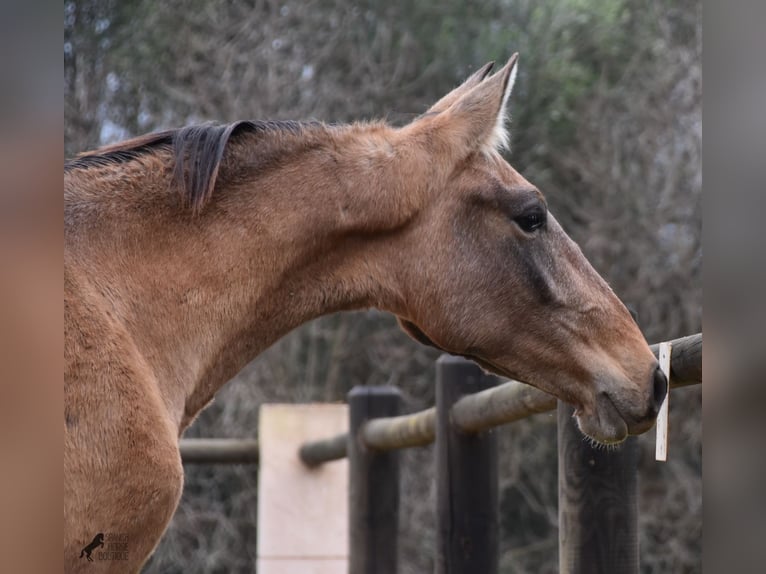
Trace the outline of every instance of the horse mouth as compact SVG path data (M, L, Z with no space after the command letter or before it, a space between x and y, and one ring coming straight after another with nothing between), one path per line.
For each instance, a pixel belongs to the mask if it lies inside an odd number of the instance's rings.
M578 427L586 436L599 443L607 445L620 444L631 434L628 424L607 393L599 393L596 398L595 408L590 413L583 409L577 409L574 414Z
M633 432L626 420L607 394L602 394L597 400L597 404L592 413L587 412L584 406L573 397L569 396L565 399L557 397L575 408L575 417L578 427L583 434L596 443L607 445L615 445L624 441L629 435L638 434L644 430ZM512 378L505 374L503 369L492 363L472 355L460 355L475 362L487 371L496 373L506 377Z

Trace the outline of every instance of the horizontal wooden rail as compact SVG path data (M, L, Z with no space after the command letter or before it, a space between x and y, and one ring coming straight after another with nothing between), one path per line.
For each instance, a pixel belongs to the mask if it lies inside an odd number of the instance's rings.
M454 424L463 432L478 432L522 419L534 414L555 410L557 405L555 397L521 382L510 380L499 386L463 397L452 408L451 417ZM359 438L367 448L382 450L389 450L427 445L433 442L435 437L436 413L433 407L413 414L371 420L362 427ZM702 333L672 340L671 373L671 388L702 383ZM335 455L339 452L334 451L325 443L334 441L341 442L341 436L308 443L301 448L319 454L325 449ZM316 455L311 462L312 466L343 457L338 455L326 459ZM659 344L650 346L656 357L659 351Z
M299 455L304 464L310 467L317 466L326 462L346 458L348 451L348 433L343 433L331 438L320 441L312 442L302 445L299 451Z
M257 439L206 439L181 439L180 444L180 450L183 463L218 464L259 463L259 448Z
M672 349L670 371L671 387L678 387L696 384L700 384L702 380L702 332L677 339L671 341ZM651 346L651 349L655 356L659 357L659 343Z
M436 408L432 407L425 410L408 415L386 418L371 419L361 428L361 439L364 445L370 448L380 450L389 450L427 445L434 441L436 420Z
M551 411L556 408L556 398L531 386L512 380L493 388L466 396L456 402L451 411L451 420L463 432L478 432L522 419L534 414ZM435 441L436 409L432 407L413 414L369 420L361 429L360 438L365 447L382 451L427 445ZM182 439L179 444L183 463L218 464L258 463L258 441L254 439ZM702 383L702 333L672 340L671 375L671 387L678 387ZM347 433L330 438L307 443L302 446L299 454L302 461L310 467L347 457ZM650 347L657 356L659 344Z

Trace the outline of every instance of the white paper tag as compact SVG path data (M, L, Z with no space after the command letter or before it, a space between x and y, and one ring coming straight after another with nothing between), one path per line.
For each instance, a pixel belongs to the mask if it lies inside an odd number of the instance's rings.
M659 362L660 368L666 376L668 381L668 391L658 413L656 424L656 448L655 457L657 461L667 461L668 437L668 416L670 385L670 362L672 347L670 342L664 342L659 344Z

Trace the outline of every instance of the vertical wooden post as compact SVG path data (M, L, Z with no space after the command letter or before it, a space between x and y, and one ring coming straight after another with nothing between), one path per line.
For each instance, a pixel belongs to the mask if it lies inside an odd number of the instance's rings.
M618 447L593 448L579 430L573 417L573 408L559 401L558 406L559 515L559 574L639 574L638 543L637 470L639 451L636 437L630 437Z
M349 392L348 399L350 420L348 453L349 465L349 574L397 574L397 551L399 492L399 451L378 452L368 449L362 443L359 436L359 430L366 421L373 418L395 416L399 414L401 399L399 391L393 387L376 387L356 386Z
M478 366L466 359L444 355L437 361L436 394L437 398L436 449L437 513L437 551L435 563L436 574L492 574L498 571L498 483L496 434L492 430L477 434L465 434L455 429L450 420L450 411L453 404L465 394L473 393L497 385L497 378L483 374Z

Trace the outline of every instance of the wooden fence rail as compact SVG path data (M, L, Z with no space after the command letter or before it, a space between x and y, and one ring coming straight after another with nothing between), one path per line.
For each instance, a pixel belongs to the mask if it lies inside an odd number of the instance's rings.
M206 439L183 439L180 443L181 456L184 463L217 464L259 463L259 447L257 439Z
M528 385L513 380L476 394L465 396L452 407L452 421L465 432L478 432L492 427L510 423L535 414L554 410L557 404L555 397ZM436 406L413 414L371 420L363 427L361 441L370 448L386 450L422 446L433 443L436 431ZM258 462L258 445L256 439L183 439L179 442L183 463L225 464ZM702 382L702 333L672 340L671 375L671 389ZM299 456L310 467L347 457L348 434L344 433L333 437L308 443L301 448ZM659 344L650 347L657 356Z
M478 432L520 420L531 415L555 410L557 406L556 397L518 381L511 380L482 392L464 396L453 405L451 413L452 422L463 432ZM412 414L372 420L362 427L360 439L369 449L387 450L423 446L433 442L436 435L436 406ZM671 387L675 388L701 382L702 370L702 333L672 340L671 375ZM300 456L308 464L314 465L344 457L342 436L306 444L301 450ZM659 350L659 343L650 347L657 357ZM328 458L322 458L324 452Z
M437 511L436 572L445 574L496 573L498 565L498 498L497 445L494 427L558 408L559 490L559 572L566 574L601 572L613 574L638 574L637 437L631 437L619 446L600 450L585 442L572 417L572 408L543 392L514 380L499 384L499 378L483 374L473 362L445 355L437 362L436 405L421 412L399 416L400 394L394 387L355 387L349 394L349 432L303 444L297 454L306 467L314 469L327 462L348 457L349 546L348 567L352 574L395 574L399 499L399 449L436 443L436 491ZM182 461L212 463L259 462L257 441L190 439L181 441ZM702 382L702 333L672 341L671 388ZM657 356L659 344L651 347Z

